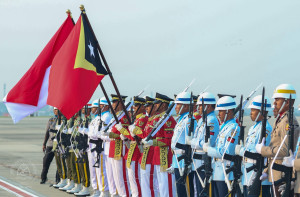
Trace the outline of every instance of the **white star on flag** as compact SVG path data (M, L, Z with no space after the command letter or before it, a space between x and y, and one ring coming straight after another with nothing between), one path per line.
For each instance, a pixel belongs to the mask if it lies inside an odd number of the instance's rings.
M91 46L91 41L90 44L88 46L90 50L90 56L94 56L95 57L94 53L94 49L92 45Z

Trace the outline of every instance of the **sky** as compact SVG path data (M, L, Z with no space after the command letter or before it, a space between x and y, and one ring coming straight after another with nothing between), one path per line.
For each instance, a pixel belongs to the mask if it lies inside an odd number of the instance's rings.
M261 83L265 86L267 96L271 97L274 90L279 84L288 83L293 84L299 96L296 102L298 106L300 99L300 84L299 78L300 72L300 1L296 0L283 1L275 0L227 0L223 1L213 0L154 0L150 1L132 0L91 0L87 1L71 0L0 0L1 11L0 16L0 91L3 98L3 85L6 84L6 92L10 90L30 67L38 55L66 18L65 10L70 9L73 17L76 22L80 14L79 5L84 4L89 19L120 91L122 95L134 96L147 86L149 86L144 95L153 95L157 92L171 96L182 91L192 80L197 79L190 89L194 94L198 94L209 85L208 91L215 94L223 93L246 96ZM103 83L109 94L115 93L109 77L104 77ZM98 87L91 100L104 96ZM262 93L260 88L257 94Z

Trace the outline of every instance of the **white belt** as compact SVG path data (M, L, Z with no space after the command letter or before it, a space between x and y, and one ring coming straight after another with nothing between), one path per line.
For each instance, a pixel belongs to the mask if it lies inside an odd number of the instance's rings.
M179 149L177 149L173 151L175 155L176 154L184 154L185 152L186 151Z
M206 153L202 150L195 150L195 153L201 154L205 154Z
M247 158L245 158L244 161L245 163L249 163L256 164L256 160L251 159Z

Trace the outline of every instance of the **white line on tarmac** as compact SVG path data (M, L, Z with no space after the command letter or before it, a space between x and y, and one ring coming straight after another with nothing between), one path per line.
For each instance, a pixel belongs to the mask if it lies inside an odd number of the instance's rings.
M35 195L18 187L7 182L1 179L0 180L0 188L1 188L17 196L22 197L39 197Z

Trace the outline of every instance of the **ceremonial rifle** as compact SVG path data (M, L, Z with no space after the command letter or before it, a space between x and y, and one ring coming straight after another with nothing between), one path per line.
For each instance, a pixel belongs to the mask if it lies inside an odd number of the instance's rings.
M282 195L282 197L288 197L290 196L291 188L291 182L296 180L296 178L293 178L293 167L288 167L280 164L274 163L282 146L288 136L288 147L287 151L288 153L290 149L293 153L294 151L294 127L293 118L294 108L292 104L292 98L290 93L289 103L289 107L288 118L289 126L288 131L281 144L273 160L273 162L271 168L277 171L284 172L284 176L278 180L274 182L275 187L284 183L286 186L284 191Z
M205 186L201 192L200 191L200 196L203 197L208 197L209 195L209 191L210 181L213 171L212 167L211 166L211 157L208 156L208 153L206 153L202 155L194 155L194 158L197 159L202 159L204 162L204 164L198 168L196 169L196 173L200 174L200 173L203 169L205 173ZM207 113L205 109L204 103L204 99L202 97L202 118L203 122L205 125L205 143L209 143L210 135L210 126L207 125ZM196 158L199 156L200 156L200 158Z
M252 166L246 169L247 173L253 170L254 170L255 174L255 176L251 181L248 188L248 195L259 196L261 190L261 186L262 180L261 182L260 177L263 172L264 168L266 168L264 160L264 158L261 154L248 151L245 151L244 156L245 157L249 158L256 161ZM265 88L263 87L262 97L261 112L257 115L259 116L261 114L263 116L262 123L261 131L259 141L260 144L262 141L262 139L266 137L266 131L267 117L268 119L266 107L267 105L267 101L265 98Z
M177 142L175 146L176 148L181 149L183 150L183 154L177 158L178 164L183 158L184 160L184 166L183 171L180 170L180 177L177 182L177 183L181 184L185 184L187 175L188 175L189 171L189 166L191 165L192 161L192 152L191 145L185 144L181 144ZM191 137L193 132L194 132L194 122L195 120L193 114L194 110L193 109L194 105L193 104L193 97L191 92L191 95L189 109L189 115L188 115L190 123L188 132L188 136ZM180 166L178 166L179 170L180 168Z
M246 106L250 99L260 87L261 87L262 83L260 84L256 87L257 88L253 90L245 100L236 107L234 111L235 117L236 118L240 117L239 116L240 107L242 106L243 111L245 107Z
M78 136L79 138L78 146L79 152L84 152L88 147L88 136L87 134L83 132L83 133ZM89 106L85 105L85 120L84 125L81 125L85 128L83 129L88 129L89 122L88 107ZM81 155L81 159L80 162L83 162L83 158Z
M174 113L176 105L174 101L168 108L164 114L154 126L152 130L149 134L145 139L145 141L149 141L160 129L168 120L173 113ZM191 83L185 88L183 92L186 92L194 82L195 80L194 78Z
M72 130L74 125L74 116L72 116L72 117L68 123L66 125L67 131L66 133L62 132L61 133L61 143L63 146L63 151L64 153L62 155L63 158L67 158L67 157L69 153L69 146L71 145L70 141L71 135L67 134L69 130Z
M233 172L234 179L233 181L232 188L228 188L230 191L231 192L227 195L225 196L229 196L230 193L232 197L233 196L242 196L241 188L240 188L239 184L239 180L242 175L241 164L242 166L242 157L239 155L231 155L224 152L224 155L222 159L228 160L233 162L233 165L224 171L226 172L225 177L231 172ZM244 138L244 130L245 126L243 126L243 115L244 111L242 107L243 100L243 96L241 96L239 111L239 118L240 130L240 134L238 138L238 145L243 144ZM231 143L233 136L231 136L229 143Z
M95 144L96 146L95 148L91 149L91 153L92 152L96 151L97 155L97 158L95 164L94 163L93 167L99 168L100 155L103 150L104 152L103 144L103 140L100 138L96 139L98 140L89 139L91 140L88 142ZM98 128L98 132L102 131L101 130L103 121L102 120L102 111L100 107L100 98L98 101L98 115L100 119L99 122Z
M115 119L112 120L109 124L104 131L105 132L106 132L110 129L116 124L118 124L120 119L123 117L124 117L125 113L123 110L117 117L117 120ZM129 110L130 108L133 104L133 100L131 100L126 106L126 110Z
M78 135L79 131L79 130L82 126L82 121L83 123L82 116L82 110L81 108L78 112L79 120L78 127L74 128L71 136L70 143L71 141L71 146L77 159L76 163L83 163L83 158L81 152L83 148L81 142L82 144L82 139L81 135ZM74 143L72 143L72 136L74 140ZM85 105L85 109L86 107L88 105ZM75 121L77 122L77 118ZM75 152L78 151L78 153ZM74 147L75 145L75 149Z

